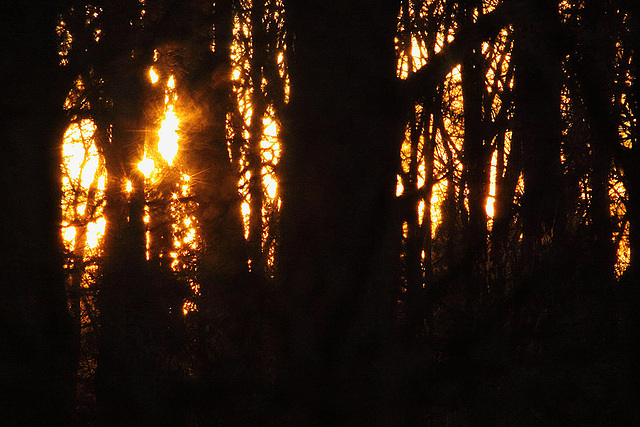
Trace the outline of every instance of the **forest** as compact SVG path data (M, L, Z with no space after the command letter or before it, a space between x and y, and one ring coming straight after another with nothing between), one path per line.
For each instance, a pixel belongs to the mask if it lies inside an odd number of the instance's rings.
M640 47L640 4L633 0L215 0L4 0L0 6L0 192L0 395L0 425L137 426L270 425L278 426L363 425L632 425L640 423L640 150L635 116L640 100L635 53Z

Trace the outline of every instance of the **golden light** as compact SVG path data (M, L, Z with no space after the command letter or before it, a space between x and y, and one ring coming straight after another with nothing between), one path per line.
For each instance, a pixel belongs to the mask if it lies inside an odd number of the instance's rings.
M494 205L495 201L494 197L489 197L487 200L486 208L486 212L488 216L488 217L492 219L494 215Z
M250 210L251 212L249 201L245 200L242 204L241 206L241 210L243 218L244 230L244 235L245 239L248 239L249 235L249 222Z
M404 187L402 181L402 179L400 175L397 175L396 195L396 197L400 197L403 193L404 191Z
M76 235L76 227L72 226L68 226L64 228L63 233L63 237L65 245L66 246L70 248L73 248Z
M132 182L130 180L126 180L125 186L125 190L127 193L131 193L133 189Z
M418 209L418 222L420 226L423 224L424 217L425 211L425 202L424 200L420 200L419 202Z
M629 266L631 260L630 256L629 227L629 222L627 222L624 227L616 252L617 260L614 269L615 267L616 276L620 277ZM613 236L615 241L615 239L617 236Z
M64 195L61 201L63 220L62 236L66 248L71 251L77 251L76 255L84 255L86 249L93 250L97 248L99 240L104 232L104 220L101 207L95 205L96 199L101 197L106 185L106 174L101 157L97 149L94 138L96 127L92 120L84 119L70 124L65 133L63 142L62 183L62 190ZM76 225L70 227L71 222ZM85 247L76 247L81 244Z
M147 261L151 259L151 250L150 252L151 246L151 231L146 229L145 234L145 258Z
M185 301L183 305L183 315L185 315L185 316L190 312L196 311L198 310L195 302L191 301Z
M159 80L159 77L153 67L150 67L149 70L149 76L152 84L156 84Z
M93 139L96 127L92 120L88 119L84 119L78 123L71 124L65 133L64 138L63 151L64 165L67 170L69 175L75 179L79 178L81 187L88 188L93 180L100 163L97 148Z
M615 267L616 276L619 278L630 265L630 249L629 222L626 220L621 230L613 233L612 240L617 243L616 253L617 257ZM625 202L627 198L627 191L622 181L617 181L611 177L609 180L609 192L610 204L609 208L610 214L615 222L621 221L626 217L627 209Z
M146 179L150 176L153 171L155 167L155 162L151 159L145 156L142 161L141 160L138 164L138 169L142 172ZM130 183L129 181L127 185L131 184Z
M175 80L173 75L172 75L167 82L167 87L171 89L174 89L175 87Z
M264 135L268 137L276 138L278 135L278 131L276 122L271 120L267 118L263 119L263 124L266 126L264 130Z
M497 156L498 152L496 149L493 153L491 162L490 171L490 177L489 196L487 200L486 207L486 212L489 218L493 220L494 214L494 207L496 192L497 165Z
M266 189L267 194L270 199L275 199L277 191L277 180L271 175L265 175L264 177L264 181Z
M432 187L431 208L431 218L432 222L431 233L432 238L435 238L437 228L440 224L442 220L442 205L445 199L446 195L447 187L449 184L448 180L445 179L438 182Z
M99 217L95 222L91 222L87 224L86 242L89 249L93 249L97 248L101 240L104 235L106 227L106 221L104 217Z
M165 161L171 166L179 148L178 143L179 137L178 133L179 121L173 109L173 105L169 105L164 119L162 120L160 128L158 131L159 138L158 145L158 150Z

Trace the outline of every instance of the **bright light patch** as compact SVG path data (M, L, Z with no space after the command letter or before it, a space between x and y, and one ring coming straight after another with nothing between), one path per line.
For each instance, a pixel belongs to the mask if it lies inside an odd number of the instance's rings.
M174 89L175 87L175 80L173 75L172 75L167 82L167 87L171 89Z
M155 164L153 160L145 156L143 160L138 163L138 169L142 172L146 179L150 176L153 171L155 167Z
M400 175L397 175L396 195L396 197L400 197L403 193L404 191L404 187L402 181L402 179Z
M74 242L76 235L76 228L73 226L67 226L63 231L63 237L65 244L65 246L73 248L72 247L74 246Z
M263 124L267 125L266 126L264 130L264 136L276 138L278 136L278 132L277 125L275 121L267 120L263 120Z
M441 224L442 218L442 205L446 197L447 187L449 184L448 180L444 179L435 184L432 188L431 207L431 217L432 223L431 234L432 238L435 238L437 227Z
M88 119L84 119L79 123L74 123L69 126L64 136L63 152L64 164L68 171L68 174L72 177L79 177L81 186L87 188L89 187L94 178L99 165L99 158L97 148L93 140L93 137L96 127L92 120Z
M156 84L158 82L159 78L158 74L156 72L153 67L150 67L149 70L149 76L152 84Z
M106 227L106 221L104 217L99 217L95 222L91 222L87 224L86 242L89 249L95 249L99 244L101 240L104 235Z
M486 208L486 212L489 218L493 218L494 214L494 206L495 200L493 197L489 197L487 201Z
M179 148L178 143L179 137L178 133L179 121L173 109L173 105L169 105L165 117L161 122L161 126L158 132L159 137L158 146L158 150L165 161L171 165L172 165Z
M125 187L125 189L127 193L131 193L133 189L132 182L130 180L126 180Z
M497 165L497 155L498 153L497 150L493 152L491 163L490 173L490 177L489 196L487 200L486 207L486 212L489 218L493 219L494 215L494 207L496 192Z
M250 211L251 211L249 202L245 200L242 204L241 207L242 214L243 218L244 230L244 235L245 239L248 239L249 233L249 221Z
M264 181L266 189L267 194L270 199L275 199L277 191L277 180L271 175L265 175L264 177Z

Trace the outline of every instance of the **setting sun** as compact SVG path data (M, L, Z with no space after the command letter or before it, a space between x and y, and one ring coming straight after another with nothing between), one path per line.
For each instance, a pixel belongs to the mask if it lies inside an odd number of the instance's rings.
M155 167L155 162L151 159L150 158L145 156L142 161L141 160L138 164L138 169L144 174L145 178L149 177L153 171Z

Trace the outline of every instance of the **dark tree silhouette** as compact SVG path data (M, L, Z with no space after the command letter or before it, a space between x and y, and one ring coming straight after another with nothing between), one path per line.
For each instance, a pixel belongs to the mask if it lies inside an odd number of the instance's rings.
M283 395L289 406L282 415L288 422L319 423L393 422L400 396L391 376L391 331L399 252L398 217L393 208L395 177L404 110L400 108L393 41L397 4L393 2L351 2L347 3L289 2L288 7L289 27L295 36L291 49L291 78L292 92L285 123L285 147L281 180L283 202L280 262L283 298L287 312L287 366L282 378L287 392ZM381 406L376 404L381 399L387 403Z
M1 177L4 198L0 226L2 276L0 294L0 388L4 397L0 406L0 419L9 424L32 425L47 421L53 424L67 424L72 421L74 402L74 361L71 319L67 311L62 270L62 244L60 232L61 215L59 211L61 146L64 118L61 108L69 82L68 75L60 70L55 29L59 3L46 1L27 3L10 1L2 3L1 11L3 65L0 71L2 86L0 97L0 138L3 142L2 171Z

